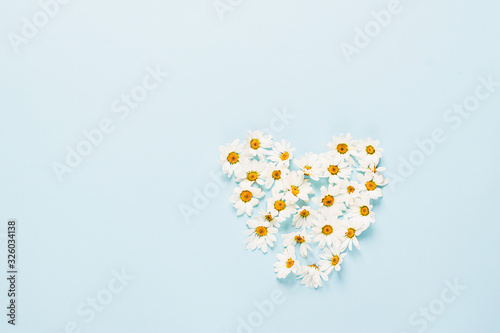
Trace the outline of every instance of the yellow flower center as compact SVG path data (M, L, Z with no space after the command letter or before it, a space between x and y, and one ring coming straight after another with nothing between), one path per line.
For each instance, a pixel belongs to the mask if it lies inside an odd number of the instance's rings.
M332 165L331 164L328 168L328 170L331 174L332 175L336 175L338 174L340 170L339 170L338 166Z
M319 267L315 264L311 264L313 265L308 265L308 267L315 268L317 270L319 270Z
M323 205L327 207L332 206L334 203L334 197L330 195L326 195L322 200Z
M295 241L298 243L302 243L306 240L300 235L296 235L295 237Z
M341 154L345 154L348 150L348 145L344 143L341 143L337 145L337 151Z
M309 216L310 214L311 213L307 210L305 209L301 211L300 214L303 218L304 216L304 218Z
M247 190L243 190L240 195L240 199L244 202L248 202L252 199L253 195L252 192L251 192Z
M363 216L368 216L370 212L368 207L366 206L362 206L360 209L360 214Z
M370 181L365 184L365 185L368 191L372 191L376 189L377 187L377 185L372 181Z
M289 268L290 268L294 265L294 261L290 258L289 258L286 263L286 267Z
M345 235L349 238L353 238L355 235L355 229L351 228L349 228L346 233Z
M338 255L334 255L331 261L331 265L334 266L335 266L339 263L340 259Z
M274 203L274 207L278 212L284 210L286 207L286 203L282 200L278 200Z
M305 166L304 167L304 171L305 169L304 174L306 176L310 176L310 173L306 171L308 171L312 169L312 167L308 165L307 165Z
M276 180L282 179L281 178L281 171L279 170L274 170L272 173L272 177Z
M348 194L351 194L355 192L355 188L352 186L348 186L347 189Z
M252 181L252 182L257 180L259 177L259 173L255 171L251 171L247 173L247 180Z
M330 225L326 225L322 227L322 232L324 235L328 235L332 234L333 230L332 226Z
M268 214L264 216L266 220L270 222L274 219L272 215L270 214Z
M291 187L291 191L293 195L297 196L298 195L300 191L299 188L293 185Z
M259 148L260 146L260 141L257 139L252 139L250 142L250 147L255 150Z
M231 164L234 164L238 163L239 159L239 154L235 152L230 152L227 157L227 161Z
M289 157L289 153L287 152L283 152L282 154L281 152L280 158L282 161L287 160Z
M375 150L373 146L370 145L366 147L366 151L368 155L369 154L371 155L375 153Z
M267 235L268 231L267 227L261 226L260 226L255 229L255 233L259 236L262 237Z

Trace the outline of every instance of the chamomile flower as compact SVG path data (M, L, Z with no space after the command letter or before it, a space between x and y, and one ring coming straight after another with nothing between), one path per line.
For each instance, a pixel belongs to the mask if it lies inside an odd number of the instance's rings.
M358 220L363 223L363 227L367 228L370 224L375 222L375 215L373 211L372 212L373 207L370 203L370 198L366 196L362 196L362 197L355 199L353 204L347 212L345 216L351 219Z
M318 213L310 207L308 206L304 206L299 208L296 214L294 215L292 224L297 228L302 228L306 229L312 227L318 219Z
M285 248L284 253L277 254L278 261L274 265L274 272L276 272L278 278L286 278L291 272L295 274L297 271L300 263L296 259L294 248Z
M387 169L384 167L379 167L378 164L367 162L360 161L360 165L357 169L357 171L359 171L363 173L378 174L381 172L385 171Z
M358 250L360 249L359 242L357 238L362 232L366 229L362 221L357 220L353 219L348 219L342 224L339 230L338 236L341 243L340 247L343 251L348 247L350 251L352 251L352 247L353 243Z
M288 169L285 165L278 165L275 163L269 163L266 169L264 170L262 175L264 180L265 180L264 184L267 189L271 188L271 187L276 184L279 188L281 186L283 178L284 177L288 174L289 170Z
M319 242L319 247L323 248L326 246L336 246L340 245L338 235L338 233L341 227L341 223L338 219L338 216L331 216L326 219L321 215L320 215L314 226L312 230L313 241Z
M341 266L340 266L343 261L343 258L348 254L342 253L341 248L337 247L335 248L324 248L325 253L320 255L321 260L318 263L321 271L325 271L325 274L330 275L334 271L341 271Z
M274 214L278 215L281 218L286 219L296 212L299 206L295 203L299 200L295 197L287 197L279 194L275 191L275 192L272 198L267 199L268 210Z
M250 217L253 213L253 207L259 204L259 200L258 199L263 197L265 194L260 188L254 187L248 184L240 184L240 186L233 189L233 193L230 199L237 211L237 216L241 215L245 212Z
M257 156L261 160L265 159L265 156L270 152L269 150L273 145L272 135L265 135L260 131L256 131L249 131L245 139L244 146L244 151L251 156Z
M240 140L237 139L230 143L224 146L219 146L220 154L220 164L222 165L222 169L224 173L231 177L236 168L241 164L243 156L242 153L244 149L244 144L240 144Z
M362 189L362 187L360 183L353 181L346 180L342 180L339 184L341 196L343 196L346 205L349 207L354 203L354 200L360 197L360 193Z
M314 264L306 266L300 266L297 272L297 278L301 280L301 284L305 285L306 287L317 288L322 286L322 280L327 281L329 277L325 273L320 270L317 264Z
M357 178L364 188L363 188L360 195L366 195L372 199L377 199L383 196L382 190L380 187L388 184L388 181L380 174L367 173L363 175L361 174L357 174Z
M328 146L335 156L341 156L344 161L348 162L350 166L356 165L353 157L357 156L356 145L356 141L352 139L350 132L346 135L342 134L339 136L334 136L332 142L327 144Z
M246 239L247 245L247 249L253 250L257 248L262 250L265 254L268 250L268 246L273 247L276 237L274 234L278 232L278 229L270 226L269 222L263 221L253 220L249 220L247 223L249 229L244 232L246 234L250 236Z
M300 171L290 171L283 179L282 186L281 190L284 192L287 197L295 197L304 201L307 202L309 201L309 195L315 193L311 186L308 180L304 178L304 174Z
M321 187L321 195L312 199L314 203L319 204L319 212L324 211L326 212L340 215L346 208L344 202L344 198L341 194L341 190L340 186L336 185L335 186L329 185L328 188L324 186Z
M237 169L235 171L236 182L240 182L243 184L252 184L256 183L259 185L264 185L265 181L263 177L263 173L267 166L265 162L254 160L251 160L241 163L240 167Z
M344 160L342 156L329 152L322 156L320 169L321 171L321 177L327 177L330 184L334 184L338 183L342 179L349 179L353 170L349 165L349 163Z
M299 246L300 253L302 257L306 257L307 256L307 252L308 250L312 251L312 249L309 245L309 244L312 240L310 235L309 235L305 232L294 232L292 233L282 235L283 239L284 237L284 244L283 242L284 247L293 247L293 249L296 245L300 245Z
M259 220L259 218L269 222L271 227L279 228L281 223L285 220L284 218L280 217L277 211L263 211L265 210L261 211L258 217Z
M294 159L294 164L301 169L305 176L313 180L318 181L321 176L322 176L322 172L321 168L322 164L320 157L318 154L311 153L307 153L299 159Z
M360 163L368 163L377 165L379 162L382 155L383 149L379 147L380 142L377 140L373 140L370 138L358 141L357 152L358 150L357 157Z
M293 151L295 151L295 148L291 148L291 143L287 142L283 139L282 142L275 142L274 146L272 150L269 154L269 159L273 162L277 163L279 165L284 165L289 168L290 161L293 157Z

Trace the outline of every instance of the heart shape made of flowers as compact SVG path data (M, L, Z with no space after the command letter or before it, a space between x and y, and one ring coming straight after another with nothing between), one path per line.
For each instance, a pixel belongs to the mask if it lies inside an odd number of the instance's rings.
M306 287L318 288L334 272L339 272L348 250L360 249L358 237L375 222L372 202L382 197L382 187L388 184L382 173L386 169L379 166L383 150L379 145L379 141L370 139L354 140L350 134L334 136L332 142L327 144L328 151L318 154L309 152L294 160L294 149L288 141L274 141L271 135L266 135L258 130L248 132L244 140L237 139L230 143L220 147L220 161L223 172L237 184L230 199L238 215L253 216L254 209L268 192L272 195L266 199L266 208L247 221L247 249L252 250L258 249L265 253L274 246L281 224L289 223L297 229L293 232L282 235L284 251L278 254L274 269L278 278L285 278L291 273L296 275ZM317 245L322 252L318 259L303 266L300 262L300 256L306 261L312 250L311 245ZM319 187L319 196L315 190L314 187Z

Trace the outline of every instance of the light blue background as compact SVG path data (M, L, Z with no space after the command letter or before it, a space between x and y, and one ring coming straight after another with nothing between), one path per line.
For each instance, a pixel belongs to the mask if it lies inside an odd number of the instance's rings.
M2 310L1 332L63 332L67 322L77 321L83 332L237 332L237 317L246 318L257 309L253 302L267 300L275 289L282 291L286 299L254 332L417 332L408 320L411 314L440 296L446 281L456 279L468 288L427 328L426 332L498 332L499 280L498 155L499 89L456 130L442 119L446 109L473 93L480 75L500 80L499 1L429 0L404 0L402 12L348 64L338 45L353 40L355 26L362 27L371 20L370 12L386 8L388 1L338 1L260 0L244 1L221 20L208 0L174 1L71 1L16 54L8 41L7 33L20 31L23 16L31 17L39 8L36 0L0 1L0 217L3 234L8 217L19 219L20 282L19 326L8 327ZM236 218L229 200L232 186L228 186L186 225L178 206L191 204L194 192L212 181L209 174L218 170L219 146L244 135L246 130L268 127L275 109L285 107L296 116L275 138L291 140L299 155L309 151L322 152L332 135L350 131L356 138L369 137L380 139L385 150L383 165L396 174L401 161L417 148L415 141L429 138L434 128L443 128L447 138L404 182L388 187L376 211L377 222L361 241L361 250L347 257L342 271L319 290L296 288L297 280L277 281L272 270L277 248L266 255L244 250L245 218ZM64 160L67 145L74 147L83 138L81 130L95 128L103 117L112 119L117 128L60 183L50 165ZM127 119L121 120L109 109L112 102L141 82L147 67L158 65L171 74ZM123 269L136 278L88 325L75 311L77 306L106 287L114 271ZM4 309L6 284L2 278L0 300ZM0 258L6 257L3 240Z

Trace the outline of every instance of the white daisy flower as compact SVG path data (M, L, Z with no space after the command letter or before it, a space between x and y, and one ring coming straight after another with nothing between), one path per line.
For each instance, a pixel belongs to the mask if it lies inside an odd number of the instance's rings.
M338 216L332 216L327 219L325 219L322 215L318 215L319 217L312 229L313 242L319 242L319 246L321 249L327 246L340 246L338 233L341 227L341 222L338 220Z
M339 233L337 234L341 243L340 248L344 251L348 247L350 251L352 251L352 247L353 243L357 249L360 249L359 242L357 238L362 232L366 229L362 221L357 220L353 219L348 219L343 223L339 229Z
M304 178L304 174L300 171L291 171L283 178L281 191L283 191L287 197L295 197L304 201L307 202L309 201L309 195L315 193L311 186L308 180Z
M300 263L296 259L294 248L285 248L284 253L277 254L278 261L274 265L274 272L276 272L278 278L286 278L291 272L295 274L297 271Z
M244 146L244 151L252 156L257 156L261 160L265 159L266 155L271 151L267 150L274 146L273 145L272 135L265 135L260 131L256 131L248 131L248 134L245 139Z
M318 263L321 271L325 271L325 274L330 275L334 271L341 271L341 263L343 262L343 258L348 254L346 253L342 253L341 249L338 247L336 248L324 248L325 253L320 255L321 260Z
M327 281L329 277L325 273L319 270L318 264L314 264L306 266L300 266L297 272L297 278L301 279L301 284L305 285L306 287L317 288L322 286L322 280Z
M387 169L384 167L379 167L378 164L360 161L360 165L357 169L357 171L364 173L378 174L385 171Z
M284 165L289 168L290 161L293 157L293 151L295 151L295 148L291 148L291 143L284 140L280 143L276 141L272 150L269 154L269 159L273 162L277 163L279 165Z
M270 226L269 222L266 221L250 220L247 223L249 229L244 232L245 234L250 235L246 240L247 244L247 249L253 250L257 248L262 250L265 254L268 250L268 246L273 247L276 238L274 234L278 232L278 229Z
M241 164L242 160L245 155L242 153L244 149L244 145L240 144L240 140L236 139L231 143L219 147L220 153L220 164L222 165L222 169L224 173L231 177L236 168Z
M263 172L262 176L265 181L264 185L265 185L267 189L271 188L275 183L279 188L281 186L283 177L285 177L288 173L289 172L288 168L284 165L278 165L275 163L269 163L267 167Z
M260 188L253 187L248 184L240 184L240 186L233 189L233 193L230 199L237 211L237 216L241 215L245 212L250 217L253 213L253 207L259 204L258 198L262 198L265 194Z
M322 162L320 158L320 155L312 153L307 153L299 159L294 159L294 164L301 169L305 176L313 180L318 181L321 176L322 178L322 169L321 171Z
M275 193L272 198L267 199L268 210L274 214L284 219L286 219L296 212L299 206L295 203L299 200L295 197L286 197L283 195L278 195Z
M321 168L320 166L321 173L321 177L327 177L330 184L335 184L339 183L341 179L349 179L352 173L353 169L350 167L348 162L344 161L343 157L337 154L331 152L327 152L329 153L324 154L321 160Z
M372 140L371 138L367 138L367 139L359 141L357 148L358 153L357 154L358 161L361 163L375 164L376 165L378 164L382 155L383 149L379 147L380 142L377 140Z
M243 184L252 184L256 183L259 185L264 185L265 181L263 177L263 173L267 166L265 162L254 160L241 163L240 167L234 171L236 179L236 182L240 182Z
M279 228L281 223L285 220L284 218L280 217L276 211L263 211L265 210L261 211L258 217L258 218L263 219L268 222L269 222L271 227Z
M346 180L342 180L338 185L340 188L340 192L344 199L346 205L349 207L354 203L354 200L360 197L360 193L362 189L362 185L360 183L353 181Z
M358 220L362 222L363 227L367 228L370 224L375 222L375 213L372 211L373 207L370 203L370 198L366 196L362 196L362 197L355 199L353 204L346 214L346 217L356 220Z
M324 185L321 188L321 196L312 198L313 202L319 205L319 212L324 211L328 213L336 214L340 215L346 208L344 202L344 198L341 194L341 190L340 186L336 185L329 185L327 189Z
M348 162L350 166L354 166L355 162L352 156L357 156L356 145L356 141L352 139L351 133L347 133L347 135L341 134L339 137L333 136L333 141L330 143L328 143L328 146L335 156L341 156L344 161Z
M294 215L292 225L293 225L297 228L302 228L306 229L312 227L318 219L318 213L310 207L308 206L304 206L299 208L296 214Z
M301 231L302 232L295 232L287 234L281 235L284 239L284 241L283 245L286 247L291 247L295 248L296 245L300 245L299 246L300 253L302 257L306 257L307 256L307 252L308 250L312 251L312 248L308 244L312 241L311 236L306 233Z
M388 184L388 181L380 174L366 173L368 174L357 174L357 178L364 188L363 188L360 195L366 195L372 199L377 199L383 196L382 190L380 187Z

